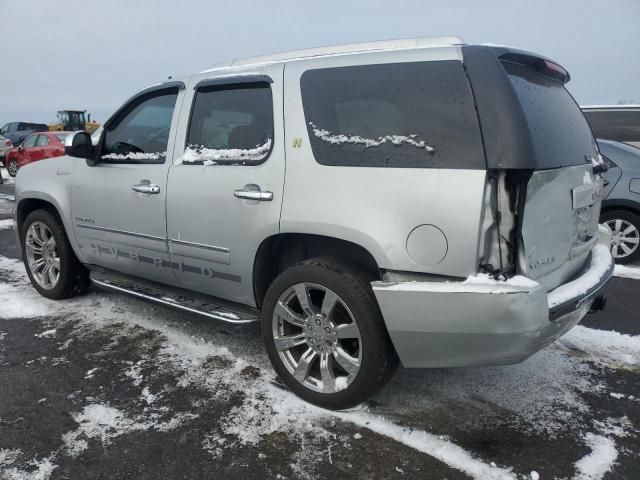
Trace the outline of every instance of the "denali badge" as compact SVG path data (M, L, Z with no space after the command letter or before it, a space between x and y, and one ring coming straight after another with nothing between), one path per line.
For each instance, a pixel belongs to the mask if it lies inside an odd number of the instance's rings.
M551 265L549 264L555 263L555 257L553 256L552 256L544 258L529 263L529 269L534 270L546 265Z

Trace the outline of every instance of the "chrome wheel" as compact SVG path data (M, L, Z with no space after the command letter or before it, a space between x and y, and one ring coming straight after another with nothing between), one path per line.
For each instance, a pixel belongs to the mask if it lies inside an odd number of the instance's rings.
M320 285L312 283L298 283L286 289L279 297L272 318L272 331L275 347L281 360L290 374L300 383L314 391L324 393L335 393L348 387L358 374L362 359L362 345L360 332L354 317L344 301L332 291Z
M605 227L608 229L612 236L611 245L611 253L614 258L625 258L634 253L638 248L640 241L640 233L636 227L631 223L622 219L611 219L604 223Z
M17 176L18 168L16 160L13 159L8 162L7 169L8 173L13 177Z
M50 229L43 222L35 221L29 227L25 239L25 250L28 266L33 277L40 287L47 290L53 289L58 283L60 275L60 261L59 254L55 239Z

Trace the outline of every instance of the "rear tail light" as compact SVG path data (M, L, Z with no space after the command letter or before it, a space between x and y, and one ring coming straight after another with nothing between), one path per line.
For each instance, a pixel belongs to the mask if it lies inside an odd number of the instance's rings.
M8 138L5 142L5 146L9 147L13 147L12 141L9 139Z

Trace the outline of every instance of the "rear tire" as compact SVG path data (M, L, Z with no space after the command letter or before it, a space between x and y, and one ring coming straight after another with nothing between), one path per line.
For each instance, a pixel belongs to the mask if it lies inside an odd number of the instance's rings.
M640 216L632 212L624 210L610 210L601 214L600 221L605 227L609 229L613 237L611 247L611 252L614 257L615 262L619 264L626 264L636 262L640 257Z
M17 174L19 167L18 167L16 159L10 159L7 164L7 170L9 174L11 177L15 177Z
M330 258L316 258L301 262L287 269L276 278L267 291L262 310L262 334L268 355L277 374L290 389L305 401L327 409L338 410L353 407L370 398L389 381L398 365L398 357L392 345L376 300L370 285L371 275L357 266ZM302 306L301 298L307 298L308 306Z
M22 226L20 238L23 260L28 275L33 285L40 294L51 299L64 299L83 294L87 291L90 283L88 271L78 260L69 242L63 226L56 216L46 210L35 210L27 216Z

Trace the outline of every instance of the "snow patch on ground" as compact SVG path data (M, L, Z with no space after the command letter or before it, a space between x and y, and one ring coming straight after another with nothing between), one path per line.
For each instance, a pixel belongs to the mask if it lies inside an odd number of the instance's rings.
M168 431L176 428L188 421L197 417L196 415L179 413L166 421L160 421L161 414L157 412L147 412L142 415L132 418L125 412L106 404L94 403L84 407L82 411L73 415L73 419L78 423L78 429L63 434L62 439L67 453L73 457L77 456L87 449L89 440L94 440L105 446L110 445L114 439L128 433L153 429L160 431Z
M1 220L0 221L0 229L13 229L14 227L14 223L13 219L3 219Z
M617 264L614 269L614 275L618 277L625 278L640 280L640 267L624 265Z
M575 463L576 473L575 480L598 480L603 478L605 474L611 471L618 455L615 443L612 439L591 433L587 433L584 438L585 442L593 451L582 458Z
M473 457L470 453L446 439L423 431L402 427L381 417L376 417L366 413L338 413L333 414L343 420L386 436L436 458L451 467L466 473L476 479L488 479L504 480L518 478L508 469L498 468Z
M51 338L56 336L57 329L50 329L37 334L33 335L38 338Z
M0 449L0 478L8 480L48 480L56 467L52 462L51 458L46 457L39 461L34 459L22 463L28 467L24 469L13 466L23 455L21 450L16 450Z
M594 329L578 325L561 338L560 342L572 348L575 348L588 354L589 358L598 363L610 366L617 366L636 367L640 366L640 336L633 336L612 331L606 331Z

